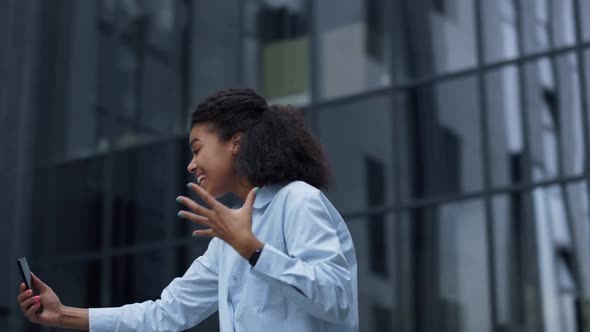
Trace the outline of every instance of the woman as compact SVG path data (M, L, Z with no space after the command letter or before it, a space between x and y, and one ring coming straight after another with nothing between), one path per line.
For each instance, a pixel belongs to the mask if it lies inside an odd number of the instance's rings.
M163 291L160 299L113 308L82 309L63 306L55 293L36 276L31 276L41 295L35 296L22 285L18 300L25 316L32 322L45 325L94 331L180 331L195 326L218 309L221 331L358 331L356 256L350 234L340 215L318 188L326 187L329 174L325 156L320 145L305 128L302 116L291 108L278 105L268 106L264 98L251 89L228 89L209 97L193 111L189 141L194 156L186 169L195 176L197 184L189 183L188 187L202 198L208 207L202 206L184 195L176 199L188 209L179 212L179 216L206 227L192 234L198 236L213 237L206 252L194 261L184 276L173 280ZM228 209L214 198L232 192L244 202L240 208ZM37 313L42 303L43 311Z

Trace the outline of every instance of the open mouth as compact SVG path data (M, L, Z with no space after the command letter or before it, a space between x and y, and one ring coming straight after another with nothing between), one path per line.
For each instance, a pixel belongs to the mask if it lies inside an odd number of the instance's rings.
M202 174L198 176L197 179L197 183L200 185L202 185L204 180L206 179L206 176L203 174Z

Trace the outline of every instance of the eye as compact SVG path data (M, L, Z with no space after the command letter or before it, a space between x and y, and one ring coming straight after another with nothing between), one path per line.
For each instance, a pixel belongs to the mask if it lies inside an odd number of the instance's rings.
M200 149L195 149L194 151L193 149L193 154L196 156L198 153Z

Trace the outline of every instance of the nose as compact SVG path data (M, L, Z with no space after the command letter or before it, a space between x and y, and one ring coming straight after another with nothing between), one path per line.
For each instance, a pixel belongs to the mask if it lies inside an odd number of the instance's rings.
M187 171L190 173L195 173L197 167L195 161L194 163L194 158L187 166Z

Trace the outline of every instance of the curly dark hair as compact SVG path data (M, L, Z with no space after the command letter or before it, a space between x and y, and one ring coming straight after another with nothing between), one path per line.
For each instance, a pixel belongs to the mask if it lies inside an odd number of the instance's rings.
M290 105L269 105L263 97L252 89L244 88L222 90L208 97L198 105L191 118L191 128L200 123L210 123L213 130L222 141L227 141L236 133L241 132L240 148L235 161L235 168L239 175L245 176L253 186L290 182L297 180L303 181L317 188L327 188L331 179L331 172L322 145L305 127L303 115Z

